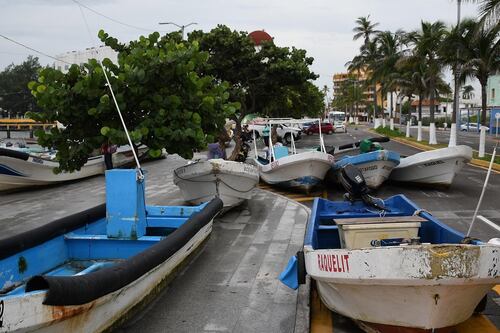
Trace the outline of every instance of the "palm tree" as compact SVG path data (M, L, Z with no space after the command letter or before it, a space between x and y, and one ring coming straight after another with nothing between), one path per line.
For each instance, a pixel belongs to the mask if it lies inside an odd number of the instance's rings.
M355 21L357 25L353 30L354 33L353 40L357 40L362 37L363 37L364 40L364 44L366 44L371 40L371 36L379 32L377 31L379 30L375 30L375 27L379 25L379 23L372 23L369 19L369 15L365 17L360 17Z
M479 12L481 23L488 27L497 26L499 25L500 13L500 0L457 0L460 7L460 1L476 3L479 3Z
M441 78L441 73L443 65L440 59L439 49L445 35L445 25L443 22L439 21L433 23L421 21L421 30L412 35L414 46L413 55L416 59L425 63L425 72L429 95L430 103L430 131L429 144L436 144L435 128L434 124L436 92L438 80Z
M466 44L463 51L463 55L465 60L462 70L464 75L468 77L475 77L481 83L481 98L482 102L481 121L482 126L486 125L487 94L486 89L489 76L500 69L500 40L499 36L500 24L489 28L484 26L479 22L470 21L468 24L469 30L466 36Z
M393 118L393 112L392 108L393 102L393 92L396 88L393 78L396 68L396 64L400 58L401 47L402 43L402 32L398 30L395 34L389 31L385 31L377 34L375 40L377 42L379 58L375 62L373 72L374 77L380 82L382 92L384 89L391 94L390 118ZM382 94L382 106L384 102L384 94Z

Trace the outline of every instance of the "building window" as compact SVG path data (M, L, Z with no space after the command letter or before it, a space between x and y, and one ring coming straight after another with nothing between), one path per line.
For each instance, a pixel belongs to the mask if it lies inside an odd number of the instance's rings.
M492 88L491 93L491 99L495 99L495 94L496 96L495 92L496 94L495 88Z
M65 65L64 68L66 70L70 69L69 68L69 65Z

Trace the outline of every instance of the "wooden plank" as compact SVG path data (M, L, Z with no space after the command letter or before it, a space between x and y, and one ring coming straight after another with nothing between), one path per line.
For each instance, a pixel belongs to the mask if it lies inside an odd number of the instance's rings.
M349 218L333 219L333 222L337 225L360 224L365 224L388 223L393 223L416 222L424 222L429 221L422 217L415 215L410 216L402 216L380 217L356 218Z

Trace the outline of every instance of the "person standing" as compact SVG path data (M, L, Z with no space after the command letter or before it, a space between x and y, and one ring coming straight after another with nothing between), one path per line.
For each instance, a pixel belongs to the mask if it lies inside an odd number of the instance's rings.
M113 169L112 155L113 151L113 146L108 142L106 142L102 144L101 149L101 154L105 155L104 156L104 160L106 168L106 170L110 170ZM114 148L115 152L116 150L116 148Z

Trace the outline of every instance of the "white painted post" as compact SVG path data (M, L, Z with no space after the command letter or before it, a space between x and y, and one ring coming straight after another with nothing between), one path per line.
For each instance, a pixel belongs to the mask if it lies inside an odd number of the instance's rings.
M355 125L358 125L359 123L359 118L357 117L355 117ZM498 120L497 121L498 123Z
M406 137L409 138L410 136L410 121L407 122L406 131Z
M436 134L436 130L435 123L430 123L429 132L429 144L437 144Z
M452 123L451 125L450 134L449 147L453 147L456 146L457 142L457 130L456 123Z
M386 126L386 121L384 117L382 120L382 127L385 128Z
M380 119L376 118L374 120L374 129L378 129L376 128L380 127Z
M393 130L394 130L394 119L392 118L390 118L390 129Z
M480 134L479 153L479 157L482 158L485 156L485 146L486 132L486 128L485 126L481 126L480 130Z
M417 140L418 141L422 141L422 121L419 120L418 123Z

